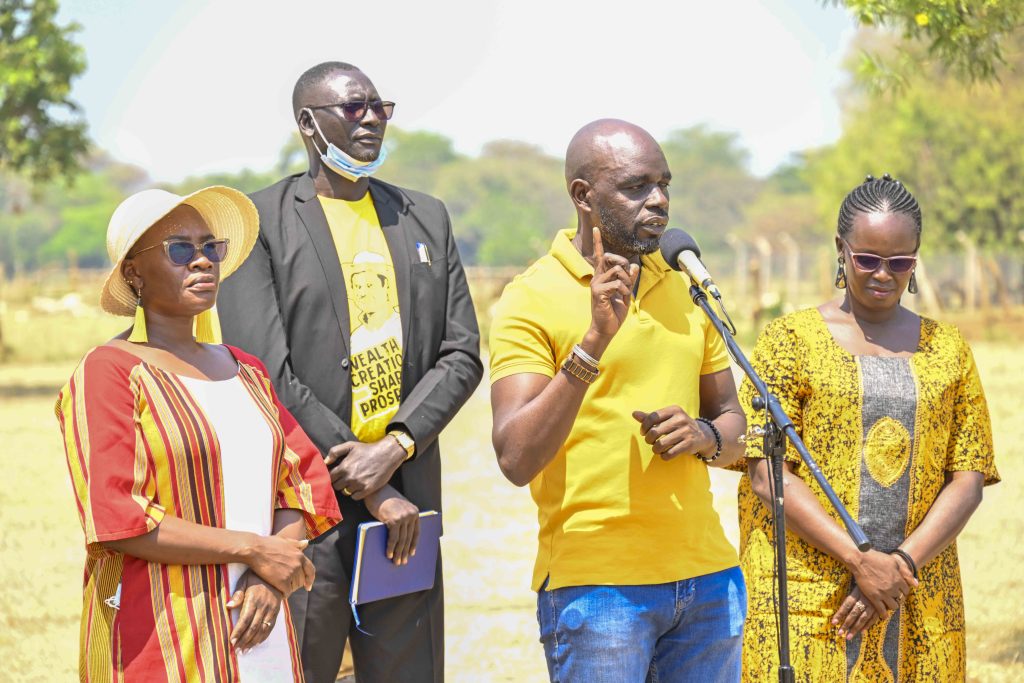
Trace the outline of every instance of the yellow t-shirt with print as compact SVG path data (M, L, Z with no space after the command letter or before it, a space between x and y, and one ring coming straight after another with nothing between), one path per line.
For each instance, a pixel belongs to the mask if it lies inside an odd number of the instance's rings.
M538 507L538 549L531 588L538 590L546 579L548 589L581 585L627 585L658 584L695 577L738 566L737 554L727 540L713 504L707 465L690 454L663 461L644 440L632 411L648 412L677 404L693 417L700 414L699 376L729 369L730 361L723 341L688 294L688 282L656 252L643 256L638 290L623 324L600 361L600 374L588 389L570 433L552 461L530 483L531 494ZM490 335L491 383L514 374L531 373L553 377L572 348L583 336L591 323L590 282L594 271L572 244L573 229L557 234L550 251L506 287L494 311Z
M399 408L403 351L397 287L391 255L370 195L366 193L362 199L352 202L319 196L327 220L342 268L348 299L350 329L342 332L349 334L352 390L351 428L359 441L370 442L383 438L388 424Z

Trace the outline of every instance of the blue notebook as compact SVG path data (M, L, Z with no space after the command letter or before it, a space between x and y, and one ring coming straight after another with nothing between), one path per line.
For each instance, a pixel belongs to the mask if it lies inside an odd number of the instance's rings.
M441 514L435 511L420 512L420 532L414 556L410 557L407 564L398 566L385 556L388 530L382 522L363 523L358 526L355 555L349 601L354 611L356 606L383 599L429 589L434 586L441 531Z

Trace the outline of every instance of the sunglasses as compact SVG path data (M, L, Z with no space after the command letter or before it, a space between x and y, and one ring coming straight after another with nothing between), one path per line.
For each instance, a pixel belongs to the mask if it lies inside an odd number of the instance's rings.
M167 256L172 263L178 266L185 266L191 264L196 257L197 253L201 253L206 259L213 263L221 263L226 256L229 242L228 238L209 240L198 245L184 239L170 239L135 252L132 258L145 251L162 246Z
M349 122L359 122L364 118L368 109L372 110L377 117L382 120L388 120L392 117L395 103L388 101L375 100L373 101L357 101L309 106L308 109L316 109L337 107L341 112L343 118Z
M896 274L904 274L913 270L917 260L917 256L906 256L882 257L874 254L853 252L851 247L846 241L842 240L850 254L852 262L857 269L866 272L875 272L884 262L890 272Z

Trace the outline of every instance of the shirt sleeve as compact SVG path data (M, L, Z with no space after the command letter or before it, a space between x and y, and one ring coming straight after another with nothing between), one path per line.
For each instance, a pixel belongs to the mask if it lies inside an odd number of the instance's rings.
M553 344L541 321L537 319L550 303L537 300L522 280L517 279L507 287L496 307L489 336L490 363L490 379L492 384L503 378L516 374L529 373L541 374L550 378L556 374L558 362Z
M307 532L307 537L311 539L327 531L342 519L328 471L319 450L303 430L294 417L279 399L265 367L257 358L234 349L235 355L255 369L258 379L273 401L278 413L278 420L284 435L283 451L278 468L275 509L297 509L303 514Z
M782 408L791 419L798 434L802 436L802 411L805 383L800 369L803 365L804 346L795 331L786 319L782 318L774 321L767 326L757 340L750 364L779 401ZM744 411L747 422L750 426L763 424L765 419L764 411L754 412L751 402L757 392L748 378L744 378L739 391L739 400ZM728 468L746 472L749 458L765 459L762 439L756 438L747 441L745 456ZM799 464L803 462L795 448L787 439L787 450L783 458L788 462Z
M986 486L1001 481L994 460L994 445L989 412L985 395L971 349L965 340L960 337L960 376L953 397L952 423L946 456L946 471L976 471L984 474Z
M140 435L136 414L136 390L129 365L122 364L101 349L95 349L85 357L59 395L55 410L61 430L74 494L89 554L96 557L113 554L102 546L103 542L144 535L157 527L164 517L165 508L156 502L156 471Z

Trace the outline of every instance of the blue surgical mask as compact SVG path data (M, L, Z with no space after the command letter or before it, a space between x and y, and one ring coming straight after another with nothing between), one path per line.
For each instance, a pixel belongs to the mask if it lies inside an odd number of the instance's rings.
M340 175L354 182L361 178L373 175L381 166L387 157L387 148L382 146L378 156L375 160L367 162L358 160L346 153L325 138L311 110L305 109L309 114L317 132L327 145L326 152L321 151L314 138L312 142L317 150L324 165Z

